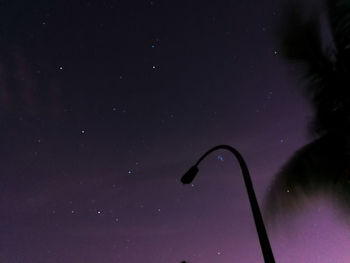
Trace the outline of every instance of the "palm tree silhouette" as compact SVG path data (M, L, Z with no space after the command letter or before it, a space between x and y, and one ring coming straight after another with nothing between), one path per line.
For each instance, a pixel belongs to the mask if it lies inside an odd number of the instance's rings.
M304 202L305 198L321 195L326 195L331 198L346 212L350 212L350 1L340 0L326 0L326 8L330 31L333 43L326 49L321 37L320 14L312 15L307 18L302 18L300 6L295 5L288 9L286 21L280 30L281 48L281 53L289 60L300 64L305 73L305 93L312 103L314 111L314 120L310 127L312 132L317 135L317 139L298 150L282 168L271 185L265 200L265 209L268 219L273 219L277 214L299 210Z

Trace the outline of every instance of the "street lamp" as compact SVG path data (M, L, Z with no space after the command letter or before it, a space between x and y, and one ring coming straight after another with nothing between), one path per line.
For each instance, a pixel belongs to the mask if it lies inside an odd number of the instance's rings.
M240 165L245 184L247 191L252 212L254 219L256 228L258 235L261 248L265 263L275 263L273 254L267 234L260 210L255 194L250 176L249 171L245 162L241 154L234 148L228 145L219 145L214 147L208 151L198 160L196 164L189 169L181 179L182 184L190 184L193 180L198 172L199 171L198 166L203 159L208 155L214 151L221 149L227 150L233 154L237 159Z

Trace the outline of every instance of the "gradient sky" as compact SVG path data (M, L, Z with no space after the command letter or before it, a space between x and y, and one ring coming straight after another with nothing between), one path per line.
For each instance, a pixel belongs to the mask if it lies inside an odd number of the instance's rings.
M234 158L225 152L214 153L200 167L201 171L193 185L185 186L178 180L205 150L217 144L229 144L239 149L247 161L260 205L274 175L293 152L310 140L306 129L313 114L301 93L299 72L281 58L274 31L282 19L283 1L125 1L51 1L0 1L0 157L0 261L6 263L118 263L159 262L176 263L186 259L189 263L236 262L258 263L263 261L240 170ZM324 198L306 203L302 214L281 216L268 230L277 262L340 263L350 261L350 228L329 200Z

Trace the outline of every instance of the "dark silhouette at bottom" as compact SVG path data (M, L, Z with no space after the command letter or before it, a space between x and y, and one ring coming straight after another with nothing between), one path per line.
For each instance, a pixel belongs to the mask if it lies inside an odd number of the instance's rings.
M255 223L256 228L258 235L261 248L265 263L273 263L275 262L273 254L267 234L263 220L256 197L251 180L249 171L245 162L241 154L234 148L230 146L226 145L219 145L214 147L208 151L198 160L196 164L189 169L181 179L181 182L185 184L190 184L193 180L199 171L198 166L203 159L208 155L214 151L221 149L227 150L233 154L237 159L240 165L245 184L247 191L251 208Z

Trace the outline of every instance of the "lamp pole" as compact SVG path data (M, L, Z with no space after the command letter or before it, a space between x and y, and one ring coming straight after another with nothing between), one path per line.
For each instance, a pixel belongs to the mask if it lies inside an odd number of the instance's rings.
M228 145L219 145L214 147L209 150L199 159L195 165L191 167L181 179L181 182L185 184L190 184L193 180L198 172L199 171L198 166L203 159L208 155L214 151L221 149L227 150L233 154L237 159L240 165L246 188L248 195L251 208L254 219L255 224L258 235L261 248L265 263L275 263L275 261L271 247L263 220L256 197L250 176L248 168L241 154L234 148Z

